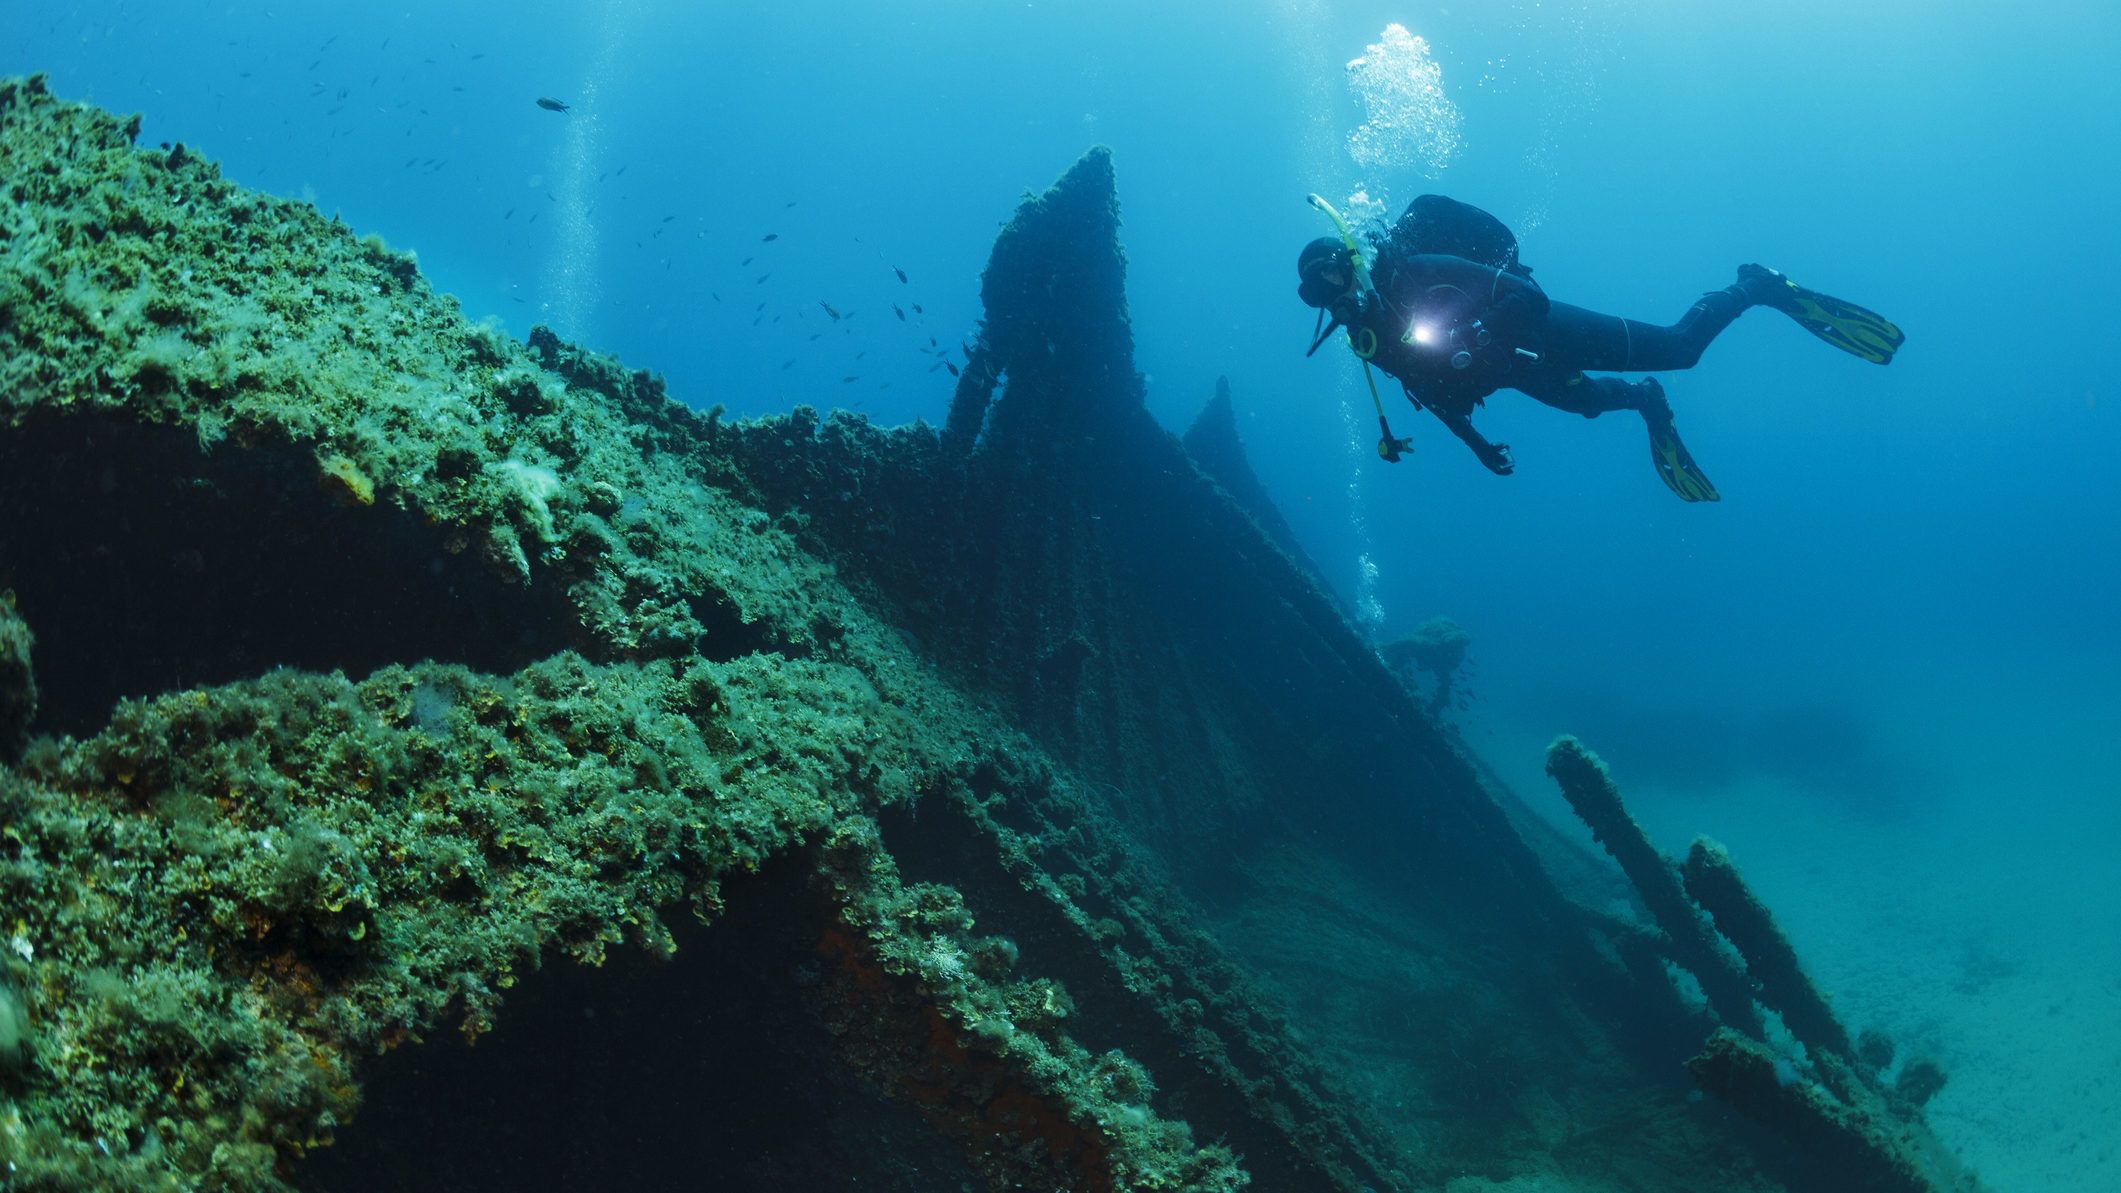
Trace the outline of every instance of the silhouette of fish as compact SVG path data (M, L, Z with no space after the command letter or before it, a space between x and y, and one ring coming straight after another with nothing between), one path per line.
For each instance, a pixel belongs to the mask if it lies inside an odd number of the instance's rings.
M549 97L539 97L535 102L540 108L554 112L566 112L570 110L570 105L560 100Z

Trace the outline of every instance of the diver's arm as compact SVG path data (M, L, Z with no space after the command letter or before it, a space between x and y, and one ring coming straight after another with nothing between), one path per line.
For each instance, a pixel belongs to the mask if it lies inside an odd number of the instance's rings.
M1426 296L1441 286L1460 291L1475 308L1466 317L1481 319L1493 333L1517 346L1542 326L1550 306L1549 300L1537 283L1522 275L1462 258L1440 254L1421 254L1403 258L1394 274L1392 299L1397 306L1419 312Z
M1429 408L1448 429L1471 449L1482 464L1497 475L1510 475L1515 468L1507 444L1494 444L1485 439L1472 425L1468 413L1448 412L1432 403Z
M1493 301L1487 323L1514 348L1523 346L1544 324L1551 305L1542 288L1530 278L1496 269L1492 274L1491 293Z

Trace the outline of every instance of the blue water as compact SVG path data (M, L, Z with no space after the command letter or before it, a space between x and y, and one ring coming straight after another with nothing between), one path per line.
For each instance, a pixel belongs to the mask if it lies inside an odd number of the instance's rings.
M969 335L991 231L1093 143L1116 150L1139 360L1157 418L1179 431L1228 374L1253 463L1315 558L1385 637L1446 613L1472 632L1480 696L1462 728L1529 797L1546 801L1538 750L1554 732L1575 731L1608 756L1670 846L1709 830L1737 849L1845 1003L1927 1038L1959 1065L1936 1118L2001 1188L2121 1188L2121 798L2109 751L2121 734L2121 395L2112 383L2121 145L2121 11L2108 3L1702 5L1574 0L1420 6L1317 2L919 4L527 3L374 14L292 3L50 5L0 0L0 72L47 71L58 94L146 115L144 141L187 141L244 184L304 198L417 253L436 285L520 335L535 321L666 375L679 398L744 414L844 405L886 422L942 419L950 383L926 348ZM1725 500L1688 507L1656 483L1632 415L1586 422L1503 392L1476 421L1517 453L1518 475L1493 478L1429 419L1398 402L1389 411L1417 452L1395 467L1372 456L1368 397L1344 352L1302 359L1311 313L1293 299L1295 249L1325 229L1301 197L1361 186L1399 206L1424 189L1451 193L1502 216L1556 299L1663 323L1751 259L1892 315L1910 341L1887 370L1833 352L1769 311L1744 317L1693 371L1664 378L1688 442ZM1358 168L1346 139L1364 117L1344 68L1396 20L1424 38L1459 122L1447 165ZM1987 950L2014 976L1968 992L1952 975Z

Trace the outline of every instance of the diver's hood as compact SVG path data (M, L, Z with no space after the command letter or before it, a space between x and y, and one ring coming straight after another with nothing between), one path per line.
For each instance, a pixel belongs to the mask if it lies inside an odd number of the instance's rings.
M1297 265L1300 281L1297 295L1306 305L1323 310L1346 291L1353 268L1350 251L1341 239L1333 237L1321 237L1306 244L1299 254ZM1336 282L1325 276L1330 272L1339 274L1343 280Z

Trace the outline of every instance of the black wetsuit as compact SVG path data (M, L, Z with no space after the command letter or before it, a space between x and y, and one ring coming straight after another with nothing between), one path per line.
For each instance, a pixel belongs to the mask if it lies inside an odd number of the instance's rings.
M1376 292L1351 322L1359 351L1376 339L1369 360L1400 381L1409 399L1434 413L1493 470L1506 473L1511 467L1505 446L1491 444L1470 426L1471 411L1498 388L1514 388L1549 406L1590 417L1612 410L1640 410L1650 417L1670 418L1661 387L1654 382L1587 376L1585 370L1645 372L1691 368L1711 341L1755 300L1736 285L1706 294L1670 326L1657 326L1551 301L1524 268L1513 263L1500 267L1442 254L1396 255L1382 252L1373 276ZM1472 355L1467 368L1453 368L1451 356L1461 348ZM1477 319L1489 342L1480 345L1472 325Z

